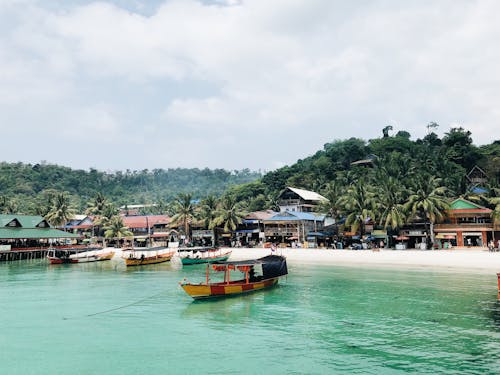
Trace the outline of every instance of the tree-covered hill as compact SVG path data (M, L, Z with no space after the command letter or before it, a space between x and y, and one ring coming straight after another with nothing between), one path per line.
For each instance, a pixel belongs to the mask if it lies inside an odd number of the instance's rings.
M429 181L436 180L444 187L448 197L466 196L471 194L471 185L466 175L477 165L487 174L486 188L493 197L498 190L500 178L500 140L480 147L473 144L470 131L459 128L453 128L440 139L433 131L422 139L411 140L411 135L403 130L392 136L386 136L368 141L358 138L352 138L345 140L338 140L325 144L323 148L311 156L266 174L259 181L231 188L232 192L241 200L246 200L251 209L269 208L272 200L287 185L316 191L330 198L333 203L338 197L346 193L349 187L358 184L371 191L382 200L383 193L391 189L398 194L398 202L402 203L421 186L429 185ZM370 161L351 164L363 160ZM389 188L388 184L395 185Z
M111 173L103 172L93 169L89 171L77 170L62 166L43 163L34 165L21 163L11 163L1 162L0 167L0 204L5 212L11 211L19 213L36 213L40 211L37 206L46 204L47 200L57 192L67 192L76 208L81 211L85 208L88 201L98 193L102 194L116 205L155 203L159 201L168 202L180 193L185 192L191 192L194 198L201 198L211 194L220 195L231 186L246 183L257 180L262 175L247 169L239 171L229 171L222 169L190 169L180 168L164 170L160 169L136 171L120 171Z

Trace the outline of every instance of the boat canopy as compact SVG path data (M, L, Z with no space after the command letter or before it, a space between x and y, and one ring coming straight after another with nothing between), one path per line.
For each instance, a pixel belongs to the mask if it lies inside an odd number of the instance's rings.
M257 265L261 265L264 279L273 278L286 275L288 274L286 261L285 257L277 255L270 255L265 257L257 259L237 261L217 261L212 263L213 270L220 271L227 269L225 268L234 269L238 268L241 272L247 269L245 268Z

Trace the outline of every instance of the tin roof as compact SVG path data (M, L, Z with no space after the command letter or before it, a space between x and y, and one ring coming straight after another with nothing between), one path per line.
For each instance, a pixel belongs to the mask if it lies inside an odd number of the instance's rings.
M306 200L315 201L323 201L328 200L328 199L319 194L315 192L297 188L287 187L287 189L288 189L299 195L302 199Z

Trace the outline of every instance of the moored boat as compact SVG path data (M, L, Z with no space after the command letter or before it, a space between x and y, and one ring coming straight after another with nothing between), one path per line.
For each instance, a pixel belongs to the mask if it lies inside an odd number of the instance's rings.
M180 258L183 265L192 265L196 264L209 263L219 261L227 261L233 251L226 249L224 250L216 248L185 248L183 249L178 249L177 254Z
M500 273L497 273L498 289L498 300L500 300Z
M125 260L126 266L139 266L144 265L161 263L169 261L175 255L176 251L163 246L148 248L143 248L124 249L122 257Z
M101 248L92 248L85 251L77 252L72 252L72 250L57 250L53 249L48 251L47 257L49 260L50 264L60 264L83 263L110 260L114 256L115 252L113 251L101 251Z
M237 261L221 261L207 264L205 278L205 282L199 283L192 283L184 279L180 284L184 291L195 300L238 295L268 288L275 286L278 282L279 278L288 274L286 260L285 256L270 255L265 257L253 260ZM210 270L223 273L225 280L218 282L210 282ZM238 271L244 276L235 280L231 280L231 271Z

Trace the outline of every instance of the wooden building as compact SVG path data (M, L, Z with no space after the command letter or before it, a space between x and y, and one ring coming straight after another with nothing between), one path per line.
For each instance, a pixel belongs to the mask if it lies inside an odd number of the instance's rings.
M462 198L458 198L452 202L447 213L447 218L444 223L436 224L434 227L435 236L437 240L450 240L456 246L462 247L466 246L474 247L487 246L488 241L495 237L494 228L491 217L492 210L479 205Z

